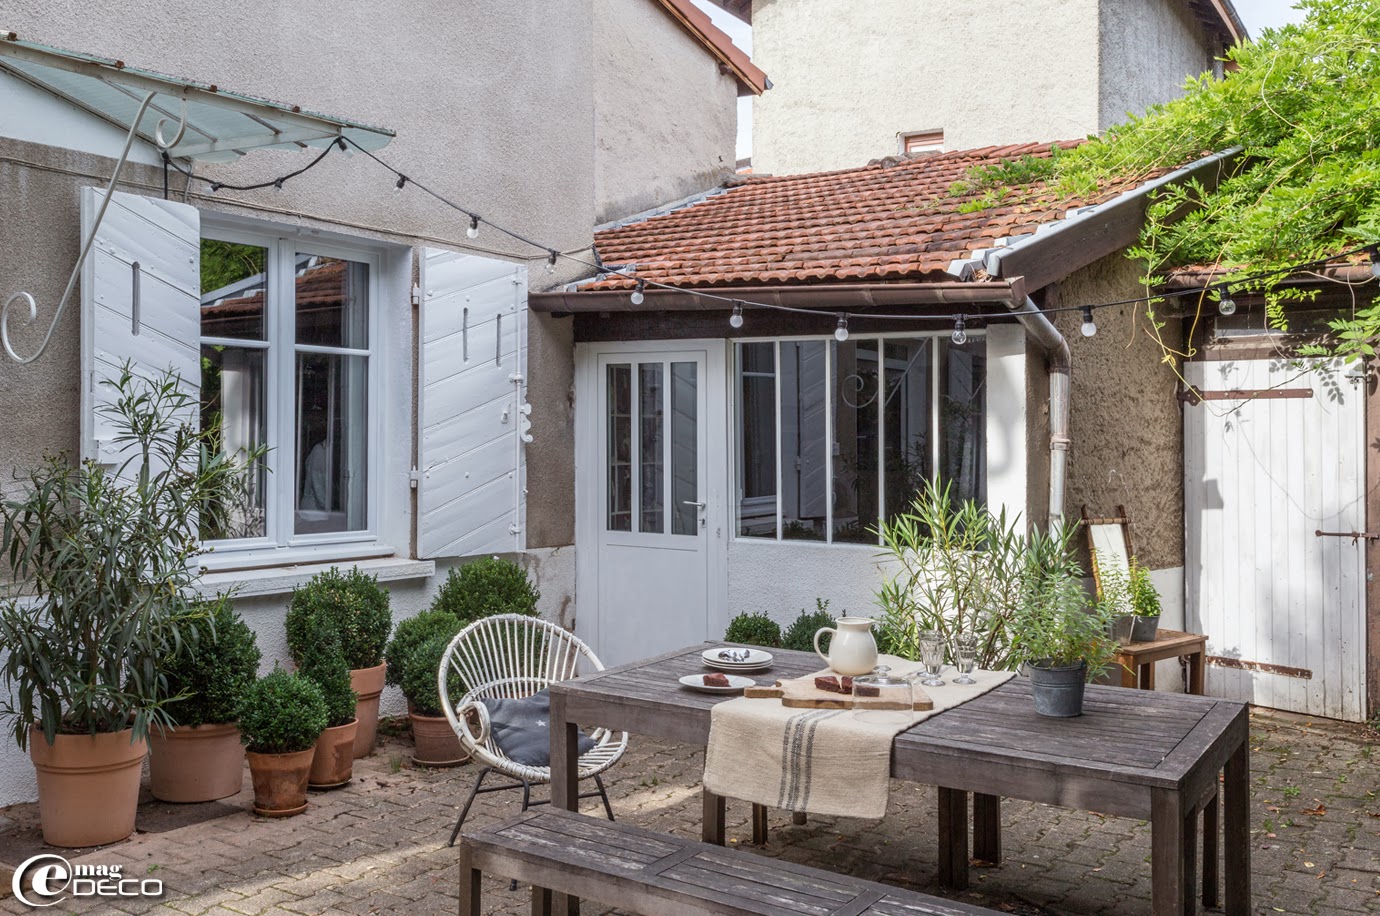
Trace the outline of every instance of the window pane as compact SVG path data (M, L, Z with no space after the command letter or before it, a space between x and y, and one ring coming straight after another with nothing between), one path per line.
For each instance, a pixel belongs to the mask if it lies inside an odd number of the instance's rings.
M739 373L738 396L738 532L740 536L776 538L776 412L775 343L741 343L737 347Z
M361 349L368 348L367 318L368 312L368 264L298 253L296 259L295 294L296 320L296 342L302 344Z
M940 477L952 485L952 497L956 500L970 499L985 503L986 453L984 440L986 359L985 338L973 335L962 348L944 340L941 347Z
M266 442L265 350L222 346L202 346L201 420L203 430L219 424L221 449L226 455L243 457L251 450L261 447ZM200 517L200 535L203 540L263 537L267 535L264 502L267 470L260 459L253 468L247 467L226 501L203 508Z
M879 357L877 340L859 340L855 338L841 343L832 341L834 386L833 405L834 426L833 537L835 541L855 543L877 543L875 528L878 520L879 410Z
M298 353L296 363L296 493L295 532L299 534L361 530L367 527L367 357L330 354Z
M608 365L606 382L607 436L606 454L607 478L607 531L630 531L632 514L631 465L631 407L630 366L624 365Z
M781 493L783 537L789 539L824 540L827 521L828 478L827 474L825 341L793 341L780 344L781 402Z
M700 502L698 487L698 443L697 364L693 362L673 362L671 366L671 456L672 534L695 535L699 532L699 508L691 503Z
M907 510L931 477L932 343L927 340L888 340L884 342L886 357L883 422L885 462L885 512L887 517Z
M645 363L638 366L639 442L640 518L638 531L652 533L665 533L664 512L663 365L659 363Z
M205 337L264 340L267 248L203 238L200 245L201 295L201 334Z

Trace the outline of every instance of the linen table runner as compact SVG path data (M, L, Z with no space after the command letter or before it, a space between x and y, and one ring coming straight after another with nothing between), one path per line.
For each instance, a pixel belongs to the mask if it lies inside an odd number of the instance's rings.
M857 716L854 710L786 708L779 699L739 697L713 706L703 785L712 793L795 812L873 818L883 818L888 803L891 749L894 736L915 724L986 693L1012 677L1014 672L977 670L972 673L975 685L954 685L955 672L947 670L943 687L921 687L934 702L934 710L912 712L910 722L873 722ZM894 675L908 675L923 668L922 664L883 654L877 664L889 666Z

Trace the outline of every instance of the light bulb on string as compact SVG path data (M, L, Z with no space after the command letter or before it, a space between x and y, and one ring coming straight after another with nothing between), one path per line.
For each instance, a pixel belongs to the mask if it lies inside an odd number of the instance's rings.
M629 298L633 305L642 305L645 299L644 291L645 289L645 281L638 280L636 288Z
M1228 287L1223 287L1221 291L1218 306L1219 314L1225 317L1235 314L1237 306Z
M468 239L476 239L479 234L479 225L480 221L477 216L471 215L470 224L466 232Z
M408 179L405 175L399 174L399 175L394 187L395 192L400 192L407 183Z
M282 191L284 186L285 178L279 178L274 180L273 185L277 191Z
M1098 329L1093 316L1093 311L1091 306L1084 306L1083 311L1083 321L1080 328L1082 336L1090 338L1096 335Z
M550 249L547 260L546 271L547 274L554 274L556 270L557 259L560 253L554 249Z
M849 338L848 321L847 314L839 314L837 325L834 335L837 341L844 342Z
M957 346L961 346L967 343L968 337L966 330L966 324L965 317L961 314L956 317L955 326L951 336L952 343Z
M740 302L735 302L733 308L729 321L730 326L735 329L741 328L744 324L743 309L743 304Z

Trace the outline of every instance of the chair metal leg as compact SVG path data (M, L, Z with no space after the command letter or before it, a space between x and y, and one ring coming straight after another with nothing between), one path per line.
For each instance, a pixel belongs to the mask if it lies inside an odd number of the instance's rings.
M614 821L615 819L605 787L600 774L596 773L593 777L597 787L599 795L605 808L607 816L610 821Z
M480 772L469 796L461 812L458 820L453 830L447 845L453 847L476 797L485 778L490 772L490 768L485 767Z
M521 812L525 813L530 808L530 799L531 783L524 779L522 783L523 793L523 798Z

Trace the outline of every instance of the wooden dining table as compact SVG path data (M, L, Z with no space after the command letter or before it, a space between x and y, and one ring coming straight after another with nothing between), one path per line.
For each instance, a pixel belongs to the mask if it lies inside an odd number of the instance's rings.
M1081 717L1058 719L1035 714L1028 679L1017 677L973 700L940 713L898 734L892 743L892 777L938 787L938 858L940 883L957 890L968 886L970 794L972 799L973 854L993 864L1001 860L1000 799L1013 798L1149 821L1153 914L1194 914L1200 895L1204 906L1218 905L1220 854L1227 915L1244 916L1250 912L1249 761L1248 707L1244 704L1215 698L1089 685ZM552 804L574 811L577 805L577 728L599 726L686 744L708 746L712 708L729 697L686 689L678 681L682 675L706 673L701 652L724 643L701 643L550 686ZM774 650L771 670L754 676L759 682L806 675L822 668L814 653ZM704 792L702 834L707 842L724 843L725 798ZM1202 876L1196 873L1200 819L1203 857Z

